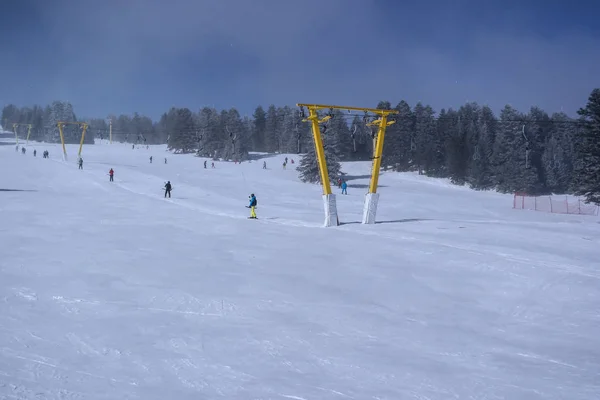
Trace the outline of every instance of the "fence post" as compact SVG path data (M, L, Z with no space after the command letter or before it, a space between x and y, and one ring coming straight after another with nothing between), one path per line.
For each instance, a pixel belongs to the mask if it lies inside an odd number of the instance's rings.
M552 197L553 196L548 196L550 204L550 212L553 213Z
M515 191L513 199L513 209L516 209L516 199L517 195Z
M537 196L534 196L534 210L537 211Z
M569 213L568 201L568 197L566 194L565 196L566 212L568 215Z
M581 214L581 201L582 200L578 199L578 213Z

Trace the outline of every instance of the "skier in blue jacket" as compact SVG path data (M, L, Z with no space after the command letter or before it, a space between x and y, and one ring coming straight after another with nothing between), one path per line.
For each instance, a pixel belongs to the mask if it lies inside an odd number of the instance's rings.
M344 180L341 185L342 193L342 194L346 194L347 196L347 184Z
M249 218L253 219L257 219L256 212L255 214L255 209L257 205L257 200L254 194L251 194L249 197L249 205L246 207L250 208L251 212L251 214Z

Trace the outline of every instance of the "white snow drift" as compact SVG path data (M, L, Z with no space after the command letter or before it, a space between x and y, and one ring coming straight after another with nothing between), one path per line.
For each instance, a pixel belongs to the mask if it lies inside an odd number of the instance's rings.
M0 399L409 399L570 399L600 399L600 250L597 218L512 210L512 196L474 191L412 174L383 173L377 212L378 225L361 225L370 165L364 162L343 165L350 177L348 195L336 195L340 227L324 228L321 187L300 183L294 169L281 170L281 156L265 157L270 169L262 170L262 161L240 164L218 162L215 169L203 169L203 160L190 155L172 156L162 146L132 150L129 144L84 146L84 170L60 161L60 146L33 144L23 156L10 143L0 149ZM258 195L258 220L248 220L248 194ZM162 187L167 179L173 183L173 199L164 199ZM109 168L115 169L115 183L107 181ZM50 150L50 159L41 159L43 149ZM77 146L67 146L74 161Z

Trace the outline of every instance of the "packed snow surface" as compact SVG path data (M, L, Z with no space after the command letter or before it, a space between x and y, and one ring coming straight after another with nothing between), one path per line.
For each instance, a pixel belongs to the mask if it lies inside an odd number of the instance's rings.
M392 399L508 399L600 399L600 247L598 218L512 210L512 196L471 190L414 174L382 173L377 225L359 224L370 170L370 163L346 163L348 196L337 195L341 227L325 228L320 186L301 183L293 164L282 170L283 155L255 155L255 161L240 164L217 162L215 169L203 167L203 159L188 155L171 155L163 145L133 149L122 144L83 146L83 171L76 167L77 146L67 146L69 161L62 161L60 146L31 142L25 155L15 152L14 142L0 147L0 399ZM248 194L258 195L258 220L248 220ZM162 188L168 179L173 185L172 199L164 199ZM108 169L115 170L115 182L109 182ZM50 150L50 159L41 158L44 149Z

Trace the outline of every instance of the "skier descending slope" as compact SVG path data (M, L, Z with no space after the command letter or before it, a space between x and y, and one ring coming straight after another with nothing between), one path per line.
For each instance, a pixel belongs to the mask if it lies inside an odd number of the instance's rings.
M246 208L250 208L251 212L249 219L257 219L256 212L255 214L255 209L257 205L257 200L255 195L253 194L252 193L249 197L250 199L249 204Z
M171 199L171 194L172 186L169 180L165 185L164 187L165 191L165 195L163 196L166 198L168 194L169 199L170 197Z

